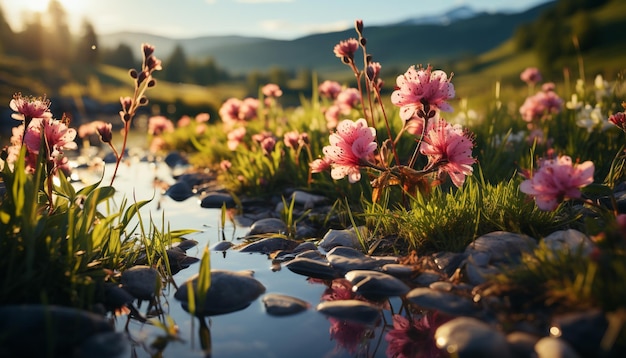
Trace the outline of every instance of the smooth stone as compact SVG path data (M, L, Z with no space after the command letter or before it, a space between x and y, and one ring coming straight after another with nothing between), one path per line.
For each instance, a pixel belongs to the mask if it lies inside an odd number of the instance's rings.
M509 344L512 353L515 358L523 358L532 357L535 352L535 346L541 337L530 333L519 331L515 331L507 334L506 339Z
M172 245L172 247L177 247L185 251L189 250L189 249L194 247L197 246L198 242L198 241L191 239L184 239Z
M160 289L161 285L161 280L158 271L152 267L144 265L136 265L122 272L120 281L121 287L130 293L131 295L140 300L151 300Z
M353 270L364 270L378 268L384 263L367 256L355 248L343 246L337 246L329 251L326 256L331 265L340 271L347 272Z
M287 239L280 237L273 237L259 240L251 243L240 249L241 252L251 252L267 254L280 250L286 250L288 251L294 249L298 244L296 241Z
M491 255L490 253L482 252L478 252L468 256L468 261L478 266L484 267L488 265L489 264L491 259Z
M407 299L421 308L437 310L448 315L454 316L473 315L476 310L472 301L467 298L447 292L432 289L425 287L412 289L406 296Z
M411 276L416 271L413 267L409 265L398 264L394 263L389 263L382 266L381 270L383 272L399 278L406 278Z
M211 270L211 284L207 292L203 303L196 303L196 315L201 316L206 316L223 314L238 311L247 307L262 294L265 292L265 286L253 277L251 271L238 271L218 270ZM194 291L197 286L198 275L196 274L184 283L180 285L174 296L180 302L184 309L188 309L188 286L187 282L191 282Z
M479 285L485 283L489 277L501 273L501 270L496 267L491 265L484 267L476 265L470 262L465 265L465 272L467 276L468 281L473 285Z
M434 282L429 285L428 287L434 290L442 291L446 292L450 292L455 288L453 284L449 282L445 281L437 281L439 282Z
M104 316L73 308L51 305L24 304L26 305L10 305L0 306L0 357L46 357L51 354L55 357L71 357L75 350L92 336L97 334L113 332L114 328Z
M579 358L579 355L565 340L553 337L542 337L536 344L534 348L537 358Z
M298 205L303 206L304 209L310 209L323 203L328 200L326 197L312 194L303 191L297 190L292 193L292 194L288 200L288 204L292 199Z
M184 182L177 182L169 187L164 193L171 198L176 201L183 201L193 196L194 194L192 188L188 183Z
M129 356L129 353L131 344L128 338L127 334L118 332L107 332L93 335L85 341L74 351L74 355L71 357L80 358L124 358Z
M553 318L551 323L552 327L558 328L558 338L564 340L583 356L590 356L597 352L603 338L608 327L608 321L604 313L599 310L595 309L587 311L567 313L559 315Z
M251 226L249 231L246 236L249 236L263 234L279 234L287 232L288 229L286 224L281 220L277 218L265 218L257 221Z
M556 254L562 253L563 251L567 251L571 253L575 253L579 252L586 256L590 254L595 245L588 236L577 230L569 229L567 230L562 230L554 232L543 239L543 242L547 248L551 250Z
M345 278L352 283L353 287L352 288L353 292L368 297L392 297L405 295L406 293L410 291L410 287L397 278L388 274L380 272L368 270L353 270L345 274Z
M316 308L319 312L337 319L342 320L365 324L374 324L380 319L380 309L374 305L360 300L348 299L350 300L337 300L321 302Z
M338 246L342 246L356 248L362 247L354 230L347 229L341 230L329 229L320 242L319 242L318 246L327 252Z
M178 166L184 166L188 165L188 160L184 157L178 152L172 151L174 152L170 152L165 156L164 161L170 168L174 168Z
M434 261L438 268L443 271L449 276L452 275L465 259L466 259L467 255L463 253L441 252L440 253L433 255Z
M304 240L317 237L318 231L318 230L307 225L303 224L298 224L296 228L296 232L295 234L296 238L300 240Z
M262 300L265 307L267 313L271 315L278 316L283 316L295 314L306 310L310 307L309 303L305 301L291 296L280 294L271 293L264 296Z
M228 241L219 241L212 245L210 248L211 251L226 251L235 245L232 242Z
M313 251L317 251L317 247L314 243L310 242L304 242L295 247L292 252L295 254L298 254L307 251L311 250Z
M432 284L433 283L440 281L442 278L440 274L433 272L424 272L420 274L411 282L413 282L421 286L428 286Z
M177 247L173 247L166 250L170 267L170 269L173 274L178 272L189 267L190 265L200 261L200 259L192 256L188 256L185 251Z
M487 324L477 319L469 317L458 317L441 325L436 331L434 336L437 346L450 354L450 356L461 358L477 358L488 357L509 358L513 357L505 337L502 333L493 328Z
M490 262L495 263L501 263L516 262L523 252L531 252L537 245L536 241L531 237L526 235L502 231L496 231L481 236L467 246L465 250L465 254L472 255L479 253L486 253L490 255Z
M285 266L292 272L305 276L321 279L330 280L341 277L341 274L330 265L330 264L319 259L297 256L296 258L288 262Z
M218 192L209 192L203 196L200 200L200 206L203 208L222 208L224 205L227 208L232 208L236 207L236 202L230 194Z

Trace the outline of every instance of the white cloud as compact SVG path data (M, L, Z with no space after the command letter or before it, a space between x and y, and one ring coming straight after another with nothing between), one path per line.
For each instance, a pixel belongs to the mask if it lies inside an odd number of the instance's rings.
M322 33L340 31L350 28L353 24L348 21L339 21L327 23L296 23L284 20L264 20L259 22L260 27L264 30L271 32L276 31L295 33L299 35L314 33Z

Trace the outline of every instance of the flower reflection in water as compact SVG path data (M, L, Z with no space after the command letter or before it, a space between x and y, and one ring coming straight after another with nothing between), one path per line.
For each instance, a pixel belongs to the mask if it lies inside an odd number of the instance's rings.
M432 313L425 313L420 316L416 316L412 318L407 318L401 315L393 315L393 328L386 334L385 339L388 343L386 353L388 357L403 358L418 358L447 357L445 352L437 348L434 337L435 332L437 328L450 319L444 315L434 312Z

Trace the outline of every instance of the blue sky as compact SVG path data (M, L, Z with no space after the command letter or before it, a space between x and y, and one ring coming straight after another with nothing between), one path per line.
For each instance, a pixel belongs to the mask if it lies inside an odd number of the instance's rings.
M67 10L72 28L77 31L84 18L89 19L98 33L104 34L126 30L144 32L176 38L181 38L208 35L237 35L266 37L280 39L291 39L314 33L342 30L351 27L355 19L363 19L365 26L388 24L409 18L440 14L456 6L469 5L477 10L492 11L519 11L547 1L545 0L440 0L430 1L404 0L196 0L59 0ZM34 11L41 11L47 8L48 0L0 0L5 16L15 31L19 30L24 18Z

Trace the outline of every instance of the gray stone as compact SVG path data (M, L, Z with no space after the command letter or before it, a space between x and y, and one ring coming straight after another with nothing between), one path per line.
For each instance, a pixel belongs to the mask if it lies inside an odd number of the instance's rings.
M532 238L526 235L500 231L496 231L480 236L466 247L465 254L472 255L479 253L490 254L490 263L502 263L517 262L523 252L531 252L537 245L536 241Z
M212 245L210 248L211 251L226 251L235 245L232 242L228 241L219 241Z
M120 281L122 288L127 291L136 298L140 300L151 300L160 289L161 285L161 280L158 271L152 267L144 265L136 265L122 272Z
M442 278L440 274L433 272L423 272L417 276L417 277L412 281L418 285L423 286L428 286L435 282L440 281Z
M292 194L288 200L288 204L292 200L294 200L296 204L304 207L304 209L310 209L323 203L328 200L326 197L307 193L299 190L295 190Z
M374 324L380 319L380 309L374 305L363 301L350 299L348 300L342 300L326 301L319 304L316 309L323 314L342 320L365 324Z
M382 266L384 263L367 256L360 251L351 247L341 246L337 246L329 251L326 256L331 265L340 271L347 272L352 270L367 269L373 269Z
M381 270L383 272L399 278L406 278L410 276L415 273L415 269L413 266L393 263L389 263L382 266Z
M324 236L320 242L319 242L318 246L327 252L334 248L338 246L344 246L348 247L357 248L361 247L360 241L354 231L349 229L339 230L330 229Z
M165 191L165 195L169 196L171 198L176 201L183 201L193 196L194 194L192 188L188 183L183 181L184 182L178 182L172 185Z
M200 206L204 208L222 208L225 204L226 208L232 208L236 207L236 203L232 196L228 193L216 192L209 192L203 196L200 200Z
M97 334L113 332L114 328L105 317L85 311L72 308L50 305L28 305L10 305L0 306L0 357L45 357L51 355L55 357L71 357L75 350L92 336Z
M535 346L535 351L537 358L578 358L580 357L576 351L565 341L561 339L553 337L544 337L538 341Z
M493 265L484 266L479 266L469 262L465 266L465 271L468 281L473 285L477 285L485 283L489 277L497 274L501 272L501 270Z
M310 242L304 242L300 244L295 248L293 249L293 253L296 254L311 250L313 251L317 251L317 247L314 243Z
M353 292L367 297L380 298L392 297L404 295L411 290L406 284L397 278L388 274L380 272L368 270L354 270L346 273L345 278L352 283L353 287L352 288Z
M573 253L577 253L579 252L585 255L589 255L593 249L594 244L588 236L581 232L573 229L566 230L562 230L554 232L543 239L543 243L556 254L560 253L564 251Z
M569 313L563 314L553 317L551 324L554 329L558 329L556 333L560 339L564 340L583 356L592 356L597 352L603 338L608 327L608 321L604 313L600 310L595 309L586 311Z
M285 266L291 271L298 274L314 278L331 280L335 278L341 277L341 274L336 270L327 262L322 261L322 259L317 259L306 257L297 256L296 258L288 262Z
M298 224L296 227L296 231L295 235L297 239L302 240L310 239L311 238L315 238L318 232L317 230L307 225L303 224Z
M277 218L265 218L257 221L251 226L249 231L246 236L249 236L263 234L279 234L287 232L288 229L286 224L281 220Z
M473 315L475 312L475 308L473 303L470 299L447 292L440 291L425 287L412 289L406 296L407 299L418 306L425 309L433 309L452 316Z
M434 255L434 261L438 268L443 271L448 275L452 275L464 260L466 259L467 255L462 253L442 252Z
M225 270L211 270L211 284L205 296L204 302L196 302L196 316L206 316L223 314L241 310L248 306L262 294L265 292L265 287L257 280L252 275L252 271L242 271L238 272ZM187 282L191 282L194 293L197 286L198 275L195 275L184 283L180 285L174 296L180 302L184 309L188 310L188 286Z
M541 337L530 333L519 331L515 331L507 334L506 339L509 344L512 353L515 358L522 358L533 357L535 350L535 346Z
M441 325L435 332L435 340L438 347L446 351L452 356L460 358L476 358L489 357L512 358L512 354L509 347L505 336L500 332L483 322L477 319L469 317L458 317Z
M453 284L449 282L445 281L437 281L439 282L434 282L429 285L428 287L434 290L449 292L453 290L455 288Z
M279 294L271 293L264 296L262 300L265 307L267 313L271 315L277 316L281 316L292 315L306 310L310 307L309 303L305 301L291 296Z
M292 250L299 244L295 241L291 240L280 237L272 237L259 240L251 243L240 249L241 252L251 252L268 254L280 250Z
M172 247L177 247L185 251L189 250L189 249L194 247L197 246L198 242L198 241L190 239L182 239L182 240L172 245Z

